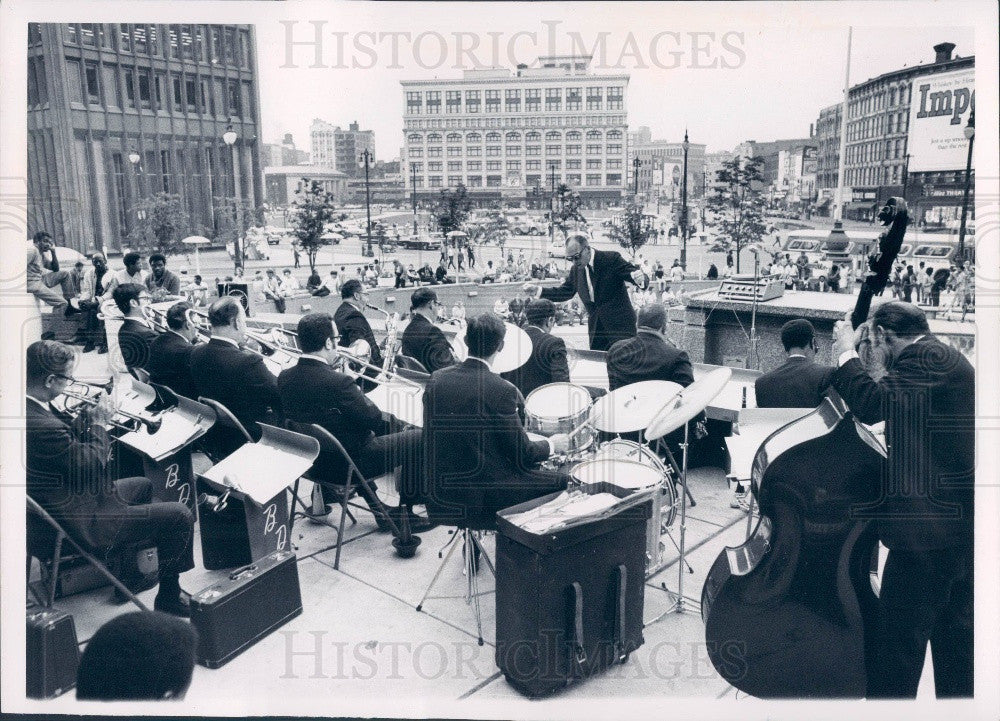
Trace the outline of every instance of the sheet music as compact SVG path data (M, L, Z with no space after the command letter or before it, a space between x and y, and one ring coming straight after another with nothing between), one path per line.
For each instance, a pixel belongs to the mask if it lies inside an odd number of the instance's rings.
M312 464L310 459L269 446L258 443L245 445L203 474L203 477L220 485L229 486L245 494L259 505L264 505L309 469Z
M200 430L199 426L177 414L171 413L166 413L159 417L161 425L155 434L150 434L144 425L137 431L131 432L122 436L119 440L132 448L145 454L155 461L159 461L180 449L189 442Z
M549 532L558 528L565 527L575 522L597 517L620 503L620 499L609 493L586 494L562 492L557 498L528 511L508 517L507 520L530 533L539 534Z

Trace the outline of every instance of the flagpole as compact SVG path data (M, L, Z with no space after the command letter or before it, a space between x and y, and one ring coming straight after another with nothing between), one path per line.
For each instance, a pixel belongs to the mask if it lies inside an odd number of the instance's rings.
M843 206L846 152L849 89L850 85L850 70L852 39L853 28L849 27L848 36L844 86L841 114L838 171L838 181L835 197L834 218L835 222L843 218Z

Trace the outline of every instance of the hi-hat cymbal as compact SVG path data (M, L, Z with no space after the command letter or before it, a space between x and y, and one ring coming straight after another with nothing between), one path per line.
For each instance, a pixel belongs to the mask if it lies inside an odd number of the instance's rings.
M525 331L516 325L505 321L506 332L504 338L504 344L493 363L492 370L496 373L502 373L512 371L524 365L531 356L532 348L532 341ZM468 357L468 351L462 333L457 333L451 342L458 358L463 361Z
M654 440L662 437L682 426L703 411L709 404L724 388L732 375L732 370L723 366L707 373L701 378L682 390L672 399L667 402L653 418L646 430L646 440Z
M659 411L682 390L682 386L674 382L653 380L629 384L608 393L597 400L590 411L590 423L600 431L611 433L628 433L646 429Z

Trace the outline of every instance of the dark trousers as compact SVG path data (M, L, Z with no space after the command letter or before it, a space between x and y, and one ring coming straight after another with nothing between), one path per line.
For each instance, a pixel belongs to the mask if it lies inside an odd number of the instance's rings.
M973 546L917 552L891 550L884 569L879 602L879 638L874 669L870 669L868 697L873 698L915 698L925 658L927 643L931 644L936 694L939 698L969 697L973 696L973 637L974 633Z
M133 477L116 480L115 491L125 507L115 511L113 517L99 521L113 524L117 529L113 541L105 550L106 557L130 545L147 540L153 542L157 548L160 578L173 577L194 567L192 537L194 520L191 511L182 503L153 501L151 481L144 477Z
M362 447L350 454L360 473L369 481L371 492L360 485L356 486L358 493L372 509L378 503L375 494L378 486L371 480L396 468L402 466L399 491L401 503L407 505L419 503L422 495L420 491L422 460L421 430L417 429L409 429L374 437ZM320 477L330 478L329 485L323 484L324 502L329 503L339 502L339 498L331 486L340 485L340 479L346 478L346 466L342 474L338 474L334 469ZM340 467L340 463L333 466Z
M498 511L548 494L565 490L570 480L570 476L564 472L543 470L532 470L522 475L486 489L483 495L484 506L491 518Z

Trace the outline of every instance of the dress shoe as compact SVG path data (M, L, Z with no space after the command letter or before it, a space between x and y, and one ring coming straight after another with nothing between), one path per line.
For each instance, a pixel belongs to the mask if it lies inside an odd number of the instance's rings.
M82 352L87 353L92 352L97 346L93 343L88 341L84 346Z
M154 600L154 610L185 618L190 617L190 594L182 591L177 595L171 595L165 598L159 593Z
M103 345L98 347L98 351L97 349L98 354L104 354L108 353L108 347L105 345Z
M311 523L319 525L325 525L324 519L332 513L332 504L324 504L322 512L315 512L319 509L311 509L310 511L306 516L307 520Z

